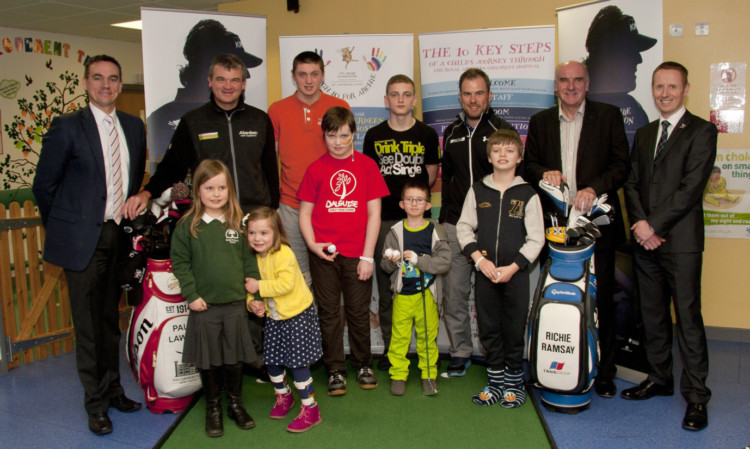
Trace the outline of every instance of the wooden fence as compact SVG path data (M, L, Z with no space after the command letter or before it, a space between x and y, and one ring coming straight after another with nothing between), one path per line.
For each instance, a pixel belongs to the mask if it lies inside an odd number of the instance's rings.
M56 341L44 343L25 349L18 355L13 355L13 361L8 364L9 368L73 350L72 323L67 285L62 268L42 261L41 256L45 235L40 218L35 211L34 203L26 200L22 209L18 203L10 203L7 211L4 205L0 204L0 284L0 296L5 337L9 337L12 344L22 344L36 339L49 340L61 335L71 335Z

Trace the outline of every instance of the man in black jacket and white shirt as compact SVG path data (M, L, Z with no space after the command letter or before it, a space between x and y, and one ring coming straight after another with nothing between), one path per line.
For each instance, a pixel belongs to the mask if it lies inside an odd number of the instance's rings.
M444 318L450 343L451 362L446 373L448 377L464 376L473 350L468 303L471 288L470 277L474 266L462 252L456 236L456 224L460 216L464 200L471 185L493 171L487 157L486 143L490 135L498 129L516 130L509 123L497 116L490 106L491 96L489 76L480 69L469 68L459 78L459 99L462 109L457 119L445 129L443 140L442 175L442 203L439 220L447 232L452 254L451 268L445 278L444 305Z

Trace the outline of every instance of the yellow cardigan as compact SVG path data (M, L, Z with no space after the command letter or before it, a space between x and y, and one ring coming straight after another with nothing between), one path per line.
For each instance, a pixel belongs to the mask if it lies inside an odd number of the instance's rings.
M269 254L264 258L256 254L261 278L259 282L259 294L263 299L266 309L266 314L273 319L279 319L283 320L291 318L299 314L309 307L313 301L312 294L306 284L296 259L290 247L282 244L280 250ZM273 316L275 311L279 316Z

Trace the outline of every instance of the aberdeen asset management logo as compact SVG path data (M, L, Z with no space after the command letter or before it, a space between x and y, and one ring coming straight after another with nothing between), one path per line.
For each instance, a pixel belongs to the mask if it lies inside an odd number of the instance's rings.
M330 179L330 187L333 194L339 198L337 201L329 200L326 203L326 208L331 212L355 212L359 202L355 200L347 200L347 197L355 191L357 186L357 181L355 176L350 172L346 170L338 170Z

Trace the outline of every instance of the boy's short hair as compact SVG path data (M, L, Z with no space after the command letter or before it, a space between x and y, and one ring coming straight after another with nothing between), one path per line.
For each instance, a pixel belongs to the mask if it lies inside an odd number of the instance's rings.
M490 158L493 145L514 144L519 151L522 157L524 148L523 143L518 133L512 130L500 129L493 133L488 140L486 150L488 158L489 156Z
M715 174L716 173L720 174L721 173L721 169L717 166L713 166L712 171L711 169L711 174Z
M397 83L401 83L410 84L414 93L416 92L416 89L414 81L406 75L402 74L398 74L391 77L388 81L386 87L386 95L389 91L390 86Z
M412 180L407 181L403 188L401 192L401 199L403 200L405 196L406 189L417 189L423 192L426 196L427 201L430 202L431 196L430 190L428 184L421 180L412 179Z
M324 115L321 122L321 126L324 134L331 131L337 131L345 125L348 125L352 133L356 133L356 123L353 115L349 109L339 106L335 106L328 109Z
M320 67L321 72L324 73L325 71L325 66L324 62L322 58L319 54L312 51L304 51L295 56L293 60L293 68L292 73L295 73L296 69L299 64L307 63L311 63L316 64Z

